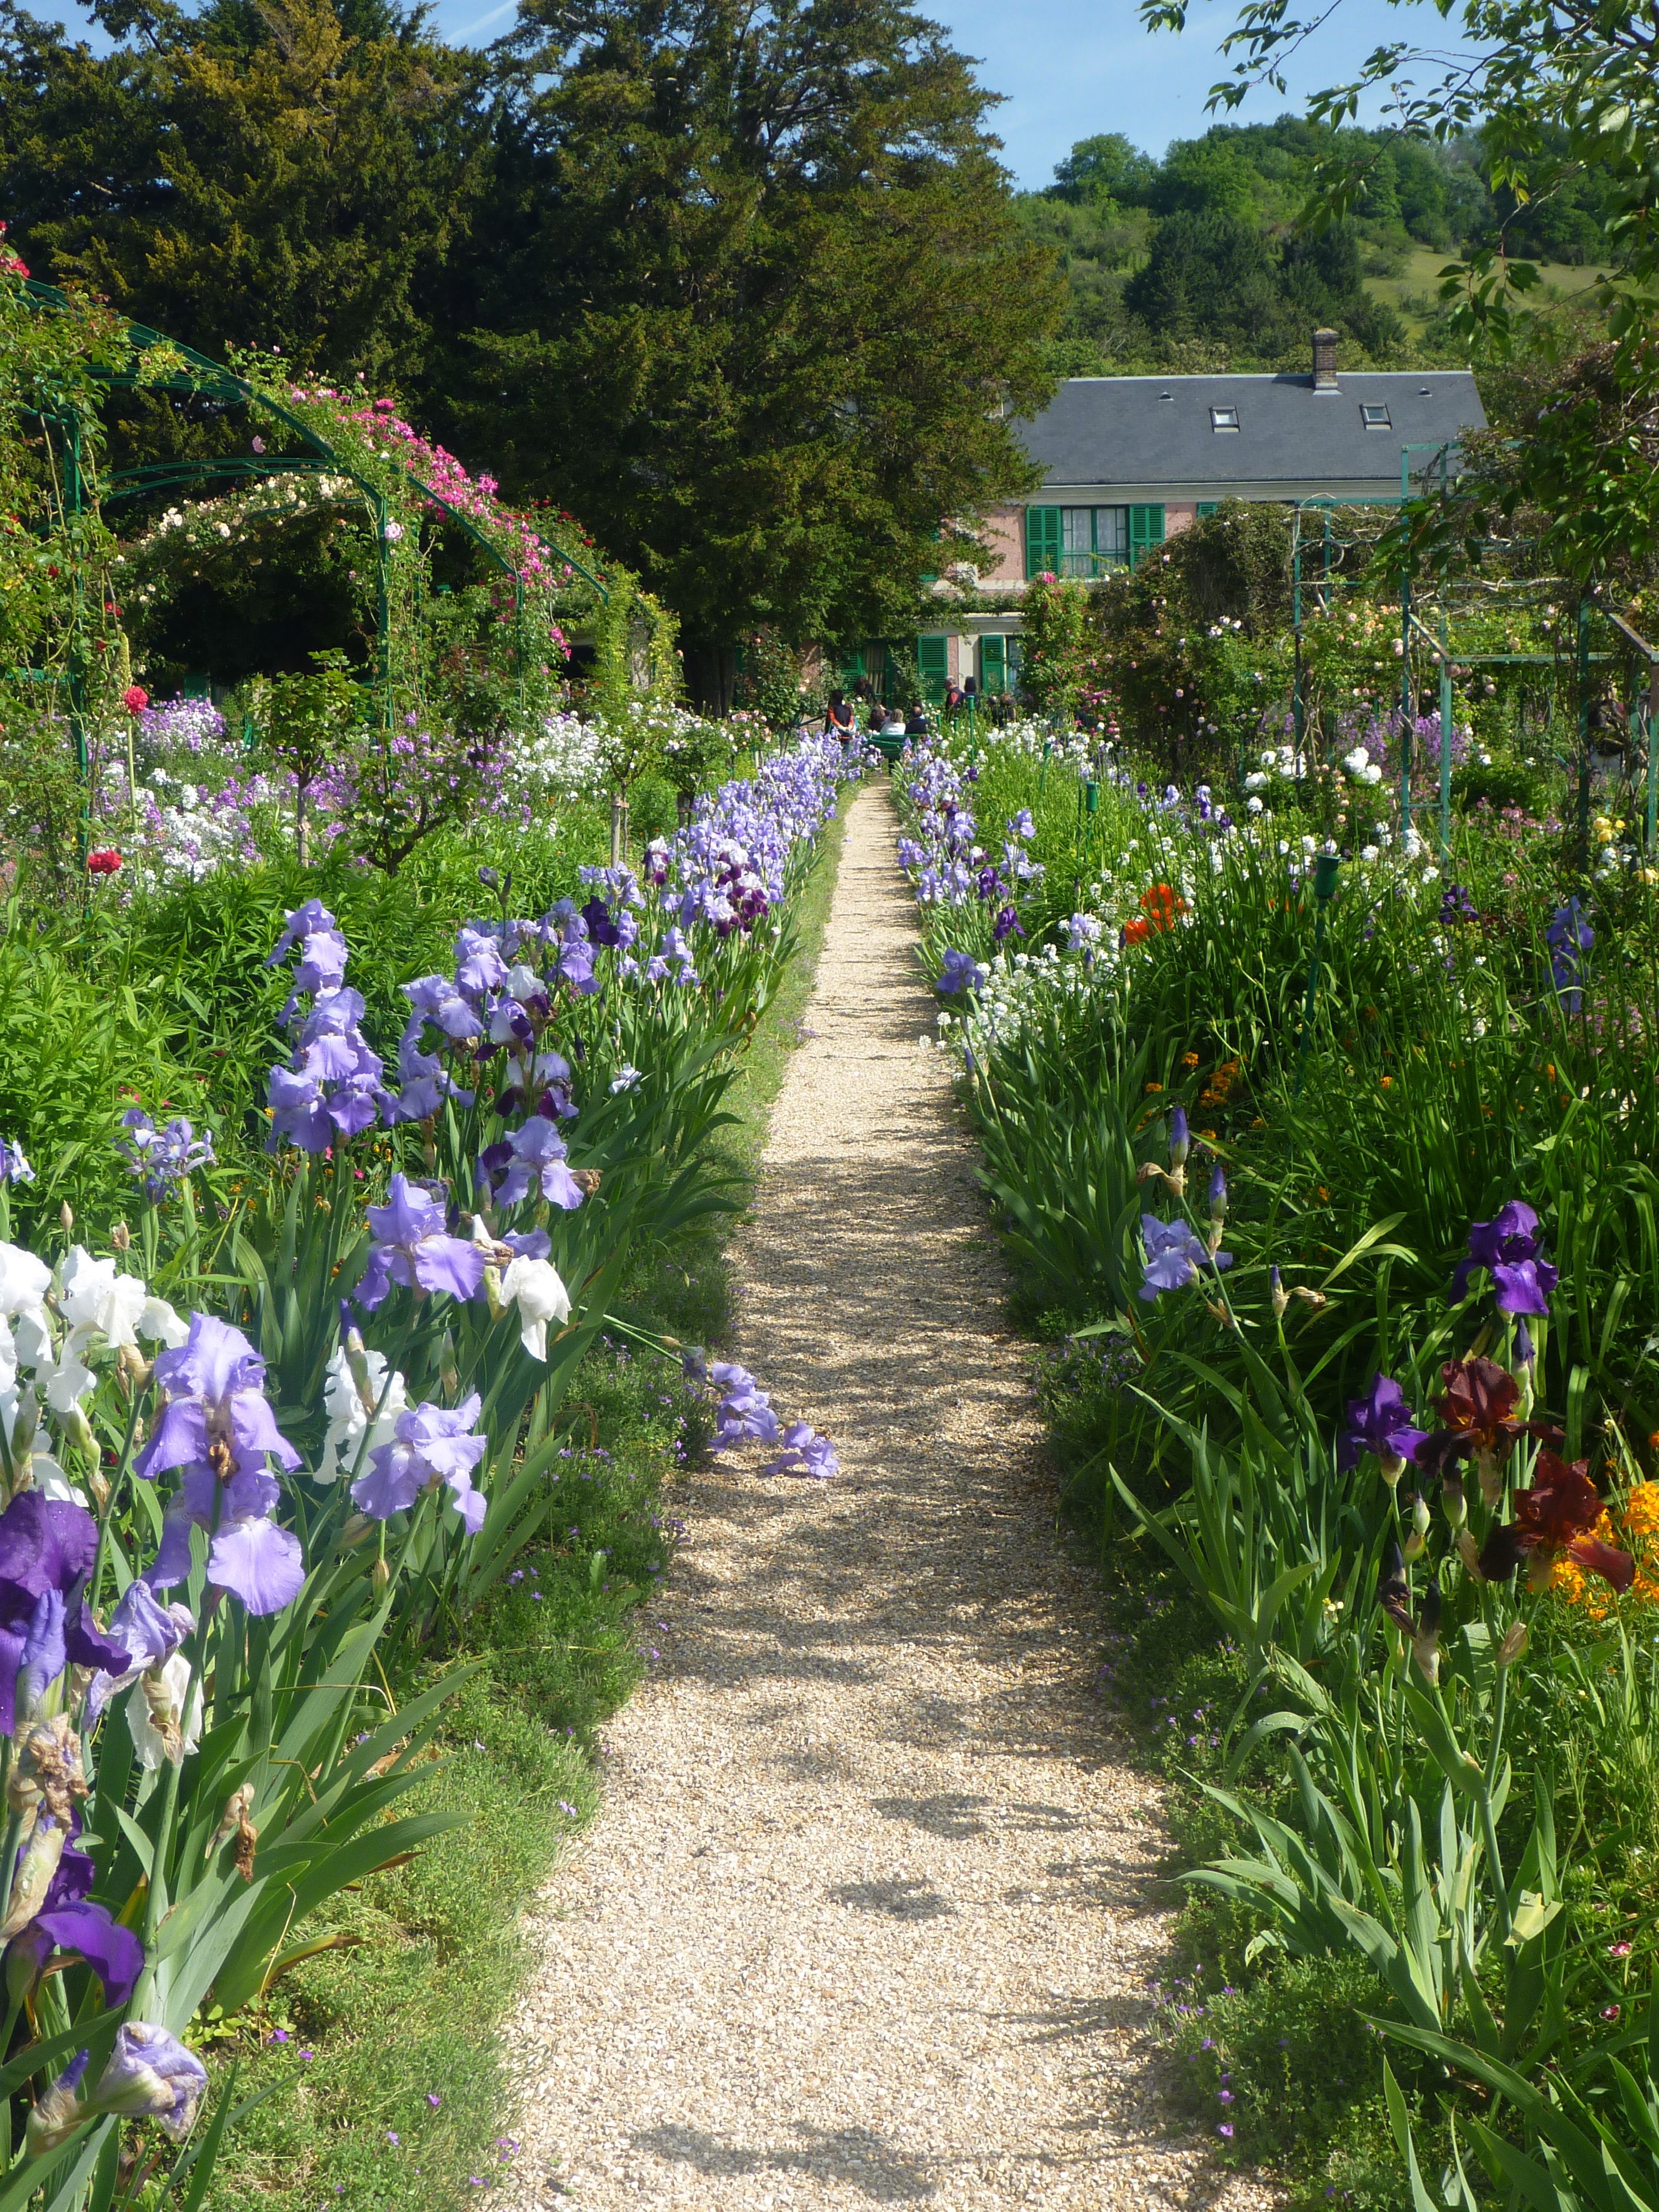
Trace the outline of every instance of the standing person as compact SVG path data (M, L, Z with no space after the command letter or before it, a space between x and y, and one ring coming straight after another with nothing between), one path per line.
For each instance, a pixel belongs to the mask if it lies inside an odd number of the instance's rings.
M824 720L824 735L837 737L842 743L843 760L851 758L857 744L857 726L854 710L842 691L831 694Z
M945 696L944 709L947 716L953 714L959 710L965 702L965 695L961 688L954 680L948 684Z

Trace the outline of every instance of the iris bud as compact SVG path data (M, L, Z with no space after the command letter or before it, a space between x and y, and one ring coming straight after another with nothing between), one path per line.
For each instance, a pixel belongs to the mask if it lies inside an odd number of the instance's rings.
M66 1235L73 1230L75 1217L73 1211L66 1199L60 1206L60 1224Z
M1189 1153L1190 1145L1188 1121L1183 1109L1177 1105L1172 1111L1170 1148L1171 1165L1177 1168L1182 1167Z
M130 1229L123 1219L116 1223L111 1231L111 1243L114 1249L124 1254L131 1248L131 1240Z
M1227 1210L1228 1195L1224 1168L1218 1162L1210 1181L1208 1191L1208 1207L1212 1221L1219 1222L1224 1219Z
M1442 1497L1443 1508L1454 1529L1460 1529L1466 1524L1468 1515L1467 1498L1461 1478L1449 1474L1443 1482Z
M1270 1268L1271 1303L1275 1319L1282 1319L1289 1304L1289 1294L1284 1290L1279 1267L1275 1264ZM1393 1480L1398 1480L1397 1472Z
M1480 1552L1473 1536L1466 1528L1458 1531L1455 1539L1455 1547L1460 1560L1468 1573L1478 1577L1480 1574Z
M1529 1640L1528 1625L1525 1620L1516 1620L1510 1626L1501 1642L1497 1655L1497 1663L1501 1667L1509 1667L1524 1654Z

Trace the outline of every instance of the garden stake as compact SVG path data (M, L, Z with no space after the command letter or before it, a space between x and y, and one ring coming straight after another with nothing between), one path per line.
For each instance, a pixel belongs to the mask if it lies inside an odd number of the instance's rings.
M1439 845L1442 866L1449 865L1449 828L1452 721L1452 681L1445 613L1443 605L1439 625Z
M1341 856L1322 854L1316 858L1314 885L1316 905L1316 927L1305 994L1302 1031L1298 1047L1297 1079L1293 1092L1293 1102L1300 1097L1321 968L1321 956L1329 902L1334 895Z

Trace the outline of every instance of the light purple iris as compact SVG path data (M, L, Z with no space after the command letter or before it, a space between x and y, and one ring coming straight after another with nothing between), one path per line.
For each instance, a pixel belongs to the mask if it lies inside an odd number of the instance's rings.
M164 2027L131 2021L119 2029L112 2054L93 2095L91 2110L130 2117L155 2118L172 2141L179 2142L189 2135L209 2081L202 2061Z
M486 1148L480 1158L479 1175L492 1183L497 1202L503 1206L514 1206L534 1191L549 1202L571 1212L583 1203L583 1194L566 1163L568 1151L554 1122L538 1112L507 1138Z
M180 1486L166 1510L158 1554L145 1577L154 1589L180 1581L190 1572L191 1525L210 1534L208 1579L258 1615L277 1612L297 1595L304 1582L303 1554L296 1538L270 1518L280 1498L280 1486L265 1464L269 1457L289 1471L300 1466L300 1456L281 1434L264 1392L264 1363L241 1332L216 1318L197 1312L185 1345L158 1354L154 1374L167 1399L154 1433L134 1461L134 1474L146 1480L178 1469Z
M426 1292L446 1292L463 1301L477 1295L483 1283L484 1258L477 1245L447 1234L444 1204L423 1188L411 1184L400 1170L392 1176L387 1203L367 1208L369 1226L375 1240L354 1297L365 1310L373 1311L382 1303L393 1283Z
M1166 1224L1150 1215L1142 1215L1141 1228L1146 1256L1143 1281L1137 1294L1144 1302L1153 1302L1163 1292L1186 1288L1197 1279L1200 1270L1209 1267L1223 1272L1232 1265L1232 1255L1220 1250L1212 1255L1184 1220Z
M780 1456L762 1470L768 1474L788 1474L812 1479L828 1479L839 1473L840 1461L830 1437L817 1434L808 1422L795 1422L786 1426L781 1436L784 1449Z
M163 1606L149 1585L142 1577L134 1579L111 1615L106 1640L125 1655L125 1661L112 1656L94 1676L88 1692L82 1715L82 1732L89 1734L108 1698L146 1668L163 1666L178 1650L194 1624L189 1608L177 1602Z
M375 1122L388 1096L382 1086L383 1062L369 1048L360 1030L365 1006L360 993L342 985L349 951L328 911L313 899L293 913L267 964L274 963L296 942L301 953L281 1021L292 1032L299 1025L289 1064L270 1070L267 1101L271 1125L269 1141L272 1150L283 1139L313 1154L326 1150L339 1138L357 1134ZM301 1018L301 1000L309 996L310 1004Z
M472 1486L471 1473L489 1446L487 1437L471 1433L481 1411L481 1397L475 1392L453 1411L427 1403L401 1415L396 1425L393 1441L370 1452L368 1470L351 1486L351 1497L360 1510L374 1519L386 1520L394 1512L412 1509L422 1490L445 1482L469 1531L476 1534L486 1515L487 1499Z
M736 1362L713 1362L708 1370L711 1381L722 1390L715 1432L708 1449L720 1452L737 1443L750 1440L770 1445L783 1441L781 1427L766 1393L761 1390L753 1375Z
M148 1114L136 1107L124 1113L121 1124L127 1135L116 1140L116 1149L126 1163L130 1173L142 1179L146 1194L153 1200L161 1200L172 1187L199 1166L215 1164L215 1152L210 1133L196 1139L191 1122L185 1117L174 1118L158 1129Z
M1338 1443L1337 1465L1343 1469L1354 1468L1362 1451L1372 1453L1397 1476L1404 1462L1411 1460L1427 1433L1414 1425L1414 1418L1398 1382L1379 1372L1374 1375L1365 1395L1347 1403L1347 1426Z

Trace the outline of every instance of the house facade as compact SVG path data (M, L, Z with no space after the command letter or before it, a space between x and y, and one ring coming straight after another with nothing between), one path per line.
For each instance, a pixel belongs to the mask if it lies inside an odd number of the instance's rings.
M1160 544L1230 498L1291 504L1310 499L1385 502L1401 497L1402 465L1418 469L1486 419L1470 371L1340 372L1334 332L1313 333L1313 359L1308 374L1067 379L1042 415L1018 426L1020 442L1044 475L1042 488L1027 501L992 509L979 528L995 559L978 571L975 596L998 610L969 616L948 611L956 590L948 577L934 584L941 614L915 641L925 686L937 698L951 682L988 694L1012 688L1018 661L1019 600L1029 580L1043 573L1087 580L1134 568Z

